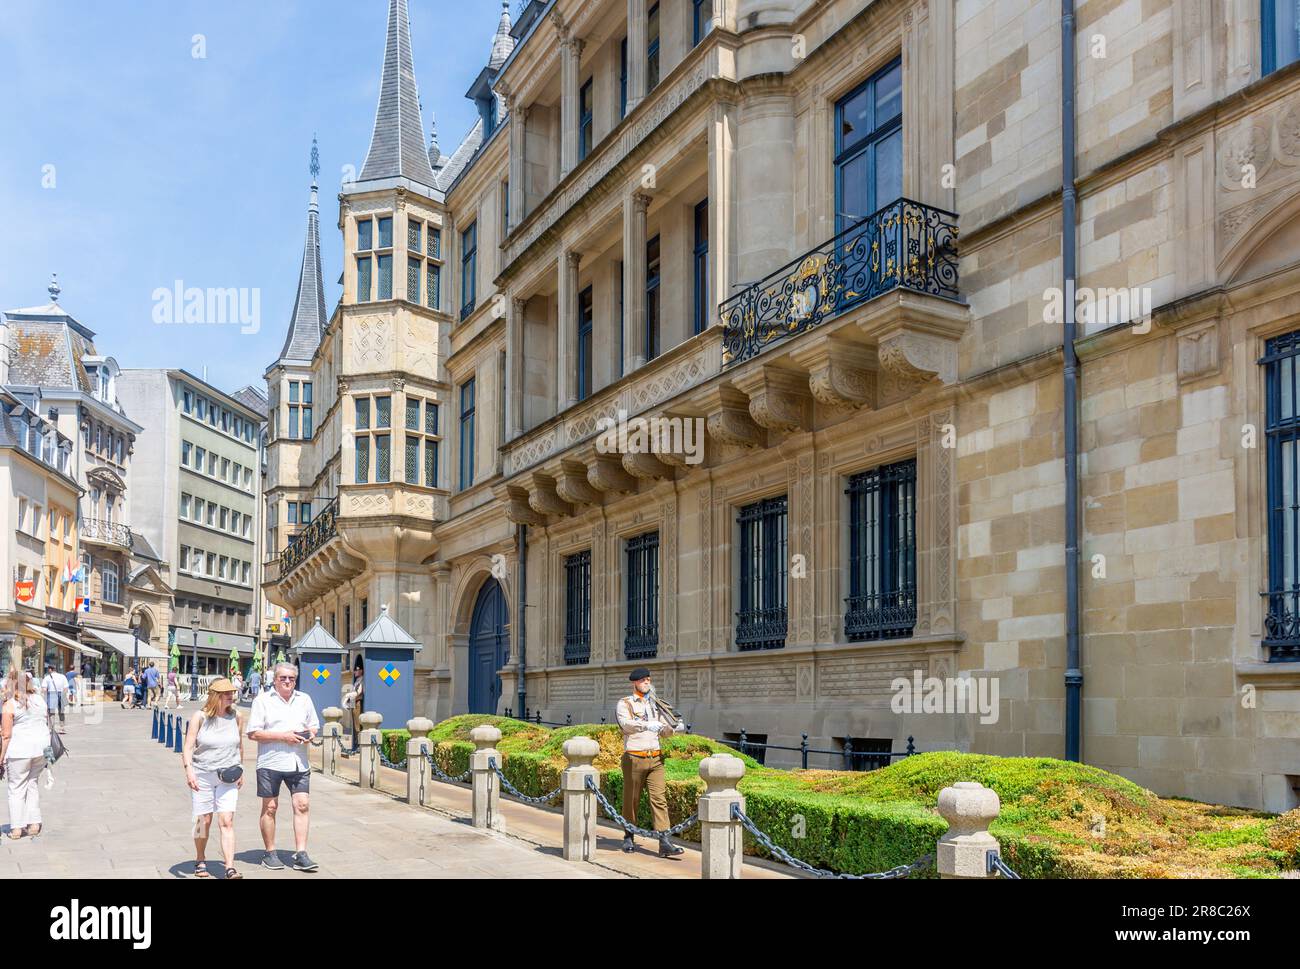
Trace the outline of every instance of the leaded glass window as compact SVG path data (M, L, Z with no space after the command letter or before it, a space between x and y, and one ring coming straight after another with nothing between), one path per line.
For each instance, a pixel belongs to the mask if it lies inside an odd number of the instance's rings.
M422 224L416 221L408 221L408 239L407 246L409 251L415 253L420 253L422 250Z
M407 300L417 304L421 302L420 290L421 280L421 260L417 258L408 258L407 288Z
M375 444L376 482L388 482L390 478L390 435L375 435Z
M405 428L409 430L414 430L418 431L420 426L420 400L417 398L407 397L405 404Z
M391 397L387 396L375 397L376 416L376 420L375 424L376 428L385 429L390 427L391 421Z
M369 428L370 408L370 401L368 397L359 397L355 399L355 427L359 430L364 430Z
M372 262L369 256L357 258L357 301L361 303L370 301L372 297Z
M393 257L389 255L381 255L377 257L378 267L378 300L392 299L393 275Z
M369 459L370 455L369 436L361 435L356 438L355 445L355 482L360 484L369 483Z
M405 482L409 484L418 484L420 471L419 459L420 441L418 437L408 436L405 440L405 453L404 476Z
M432 309L437 309L440 304L440 266L430 263L426 263L426 305Z
M381 217L378 221L378 227L379 241L378 248L382 249L391 248L393 244L393 221L391 217Z

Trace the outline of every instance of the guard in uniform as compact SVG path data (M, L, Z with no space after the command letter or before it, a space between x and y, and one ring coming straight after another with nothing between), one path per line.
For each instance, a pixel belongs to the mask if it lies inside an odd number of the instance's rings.
M682 854L684 849L672 842L666 833L670 826L666 800L666 786L663 754L660 747L660 737L673 734L673 725L662 717L657 706L647 695L651 685L651 671L642 667L634 670L629 676L634 693L619 700L616 709L616 718L623 735L624 751L621 761L623 780L623 816L634 823L642 790L647 790L653 817L653 827L659 834L659 856L668 857ZM626 833L622 847L623 852L632 852L636 849L633 834Z

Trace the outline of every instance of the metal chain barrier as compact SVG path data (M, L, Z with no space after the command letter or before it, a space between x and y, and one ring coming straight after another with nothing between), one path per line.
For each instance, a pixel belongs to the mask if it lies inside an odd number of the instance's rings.
M505 776L501 769L497 766L495 758L489 758L489 766L498 776L504 789L523 802L531 804L549 804L561 791L563 787L558 787L549 793L535 797L526 795L519 791Z
M438 765L432 754L432 751L425 751L424 755L430 766L434 775L446 782L453 783L462 783L469 780L472 774L472 769L467 769L461 774L454 777L444 772Z
M990 850L986 856L986 871L990 874L996 873L1007 879L1021 880L1021 876L1004 863L997 852Z
M395 762L388 759L384 752L384 744L381 742L376 745L379 749L379 758L382 765L388 768L402 771L406 771L408 764L407 759L400 762Z
M674 837L679 836L698 822L698 814L693 814L677 825L663 832L642 828L625 819L613 806L603 794L593 778L588 776L585 783L586 788L594 793L597 800L607 816L626 832L630 834L637 834L649 838L659 838L663 836Z
M930 867L934 862L934 855L927 855L910 864L900 866L881 872L858 874L840 873L814 867L794 857L784 849L777 845L748 818L741 810L739 804L732 804L731 817L739 821L755 840L775 858L797 869L820 878L832 878L848 880L880 880L904 878L916 871Z

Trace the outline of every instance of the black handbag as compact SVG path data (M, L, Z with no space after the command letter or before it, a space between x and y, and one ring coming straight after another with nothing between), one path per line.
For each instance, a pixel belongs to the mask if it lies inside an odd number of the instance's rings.
M45 751L45 757L47 765L51 766L59 761L67 752L66 746L62 740L61 735L52 730L50 734L51 740Z
M229 784L237 782L243 776L243 768L239 765L236 765L218 769L216 772L218 779L223 783Z

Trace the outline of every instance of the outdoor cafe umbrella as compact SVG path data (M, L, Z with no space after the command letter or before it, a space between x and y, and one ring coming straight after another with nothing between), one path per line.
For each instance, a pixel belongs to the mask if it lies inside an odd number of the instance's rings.
M239 654L236 647L232 646L229 657L230 661L230 665L231 675L233 675L238 671L239 665Z

